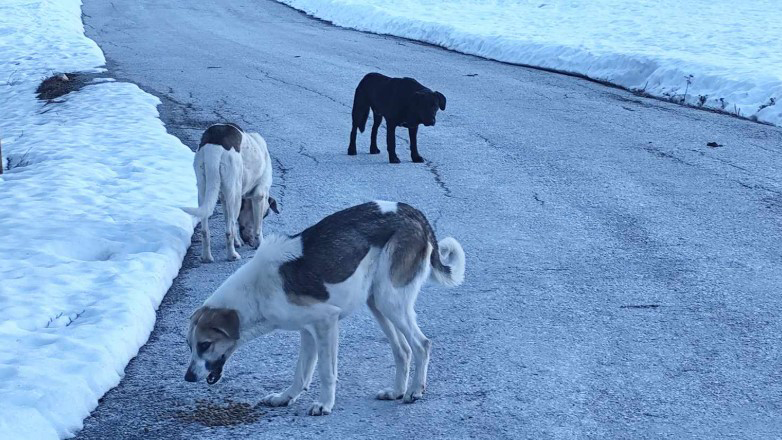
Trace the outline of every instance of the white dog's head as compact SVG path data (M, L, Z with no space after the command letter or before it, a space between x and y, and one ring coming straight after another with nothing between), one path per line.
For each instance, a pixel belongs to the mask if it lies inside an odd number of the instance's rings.
M238 220L240 236L243 242L248 244L254 248L258 247L260 238L256 229L253 224L252 203L246 199L243 198ZM270 211L280 214L276 200L270 196L262 203L261 210L261 222L267 217Z

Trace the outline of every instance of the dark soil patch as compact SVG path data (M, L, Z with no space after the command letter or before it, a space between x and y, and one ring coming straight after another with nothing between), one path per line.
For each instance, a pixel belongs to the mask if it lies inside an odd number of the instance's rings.
M43 80L36 90L37 98L41 100L50 101L61 97L71 92L79 90L90 82L96 76L93 74L76 73L71 73L57 74Z

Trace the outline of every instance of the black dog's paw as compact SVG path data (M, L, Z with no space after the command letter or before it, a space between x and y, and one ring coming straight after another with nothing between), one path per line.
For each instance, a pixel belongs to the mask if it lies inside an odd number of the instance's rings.
M376 146L370 146L370 154L378 154L381 152L379 148Z
M393 164L397 164L401 163L400 159L396 156L393 156L389 157L389 163Z
M411 156L412 162L417 163L422 163L424 162L424 158L419 155L419 156Z
M349 155L353 156L357 155L357 151L355 147L349 147L347 153Z

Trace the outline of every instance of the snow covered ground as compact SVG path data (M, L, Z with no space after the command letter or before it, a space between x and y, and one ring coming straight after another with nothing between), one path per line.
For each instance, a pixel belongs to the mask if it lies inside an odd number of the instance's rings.
M0 177L0 424L1 439L29 439L71 437L107 390L118 384L127 363L147 339L155 321L155 310L177 273L194 227L192 219L176 207L195 204L195 182L191 166L192 152L167 132L157 114L158 99L129 84L101 80L46 106L33 93L41 80L55 72L85 71L98 73L105 61L99 46L84 36L79 0L4 0L0 5L0 133L3 155L13 166Z
M278 0L293 7L341 26L378 33L389 34L427 42L458 51L507 62L526 64L576 73L675 101L718 109L782 126L782 11L777 0L732 1L727 0L505 0Z

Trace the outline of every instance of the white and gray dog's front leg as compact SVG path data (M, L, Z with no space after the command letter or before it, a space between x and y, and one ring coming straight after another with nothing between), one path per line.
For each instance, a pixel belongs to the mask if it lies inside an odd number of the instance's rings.
M266 396L262 399L261 403L268 406L276 407L289 405L296 401L300 394L309 387L317 358L317 346L313 335L307 329L300 330L301 342L298 361L293 382L289 388L281 393L273 393Z
M308 413L315 416L331 414L335 400L335 396L337 376L337 367L339 323L339 315L337 313L320 322L314 326L315 334L318 350L319 362L318 362L320 385L320 394L319 399L314 402Z

